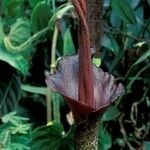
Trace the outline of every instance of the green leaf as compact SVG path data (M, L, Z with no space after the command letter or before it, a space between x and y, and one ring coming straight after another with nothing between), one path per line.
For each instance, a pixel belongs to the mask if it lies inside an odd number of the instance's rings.
M60 149L67 150L71 150L73 149L68 149L68 147L72 147L73 144L72 139L74 137L70 135L72 134L66 134L64 135L63 127L59 123L55 122L51 122L50 125L41 127L34 130L32 134L33 141L32 144L32 150L42 150L40 149L47 150L51 149L54 150L62 150Z
M110 19L112 26L116 28L120 28L121 26L122 20L121 19L114 10L112 10L110 16L111 14Z
M133 24L137 22L136 21L134 13L132 9L127 0L118 0L120 1L116 0L112 0L111 3L112 8L115 10L117 15L122 19L123 19L124 22L129 24Z
M1 5L2 9L1 7L3 14L4 14L6 18L11 19L9 18L14 19L20 15L23 9L22 8L23 0L3 0L2 3L2 7Z
M18 20L12 25L8 36L11 41L15 47L16 44L16 46L21 44L25 42L31 35L31 26L29 20L25 18L18 18L20 19L16 19Z
M8 123L12 118L12 116L16 115L16 112L12 112L8 114L7 114L2 117L2 122L4 123Z
M120 116L121 113L116 106L111 106L104 114L102 118L103 121L109 121L114 120L119 116Z
M47 87L39 87L28 85L22 84L21 87L21 89L27 92L38 94L45 95L47 95L48 89Z
M117 55L119 51L119 47L115 39L111 36L105 36L102 41L102 45L101 43L102 46L107 48L112 51L115 55Z
M132 8L133 9L134 9L138 6L141 1L142 0L135 0L137 1L133 0L128 0L128 4L129 2Z
M64 35L64 39L63 50L63 55L70 55L75 54L75 49L74 45L70 31L70 26L66 31Z
M39 2L33 10L31 17L31 21L32 27L33 32L35 33L44 28L48 26L48 24L49 20L52 15L52 12L51 12L49 7L45 1L41 1L43 2Z
M99 58L95 58L94 56L93 61L93 63L98 67L100 67L101 63L101 59Z
M17 116L15 112L12 112L2 117L2 121L5 122L1 125L0 126L0 145L4 148L1 150L28 150L30 149L29 145L31 141L31 125L25 121L29 119L19 116ZM15 125L14 123L15 121Z
M111 149L112 143L111 135L105 130L107 129L104 129L103 124L102 126L102 122L100 127L99 134L99 144L100 150L108 150L110 147Z
M25 75L28 74L28 70L29 66L28 62L22 55L16 54L10 54L12 53L5 51L7 50L3 50L0 46L0 60L4 61L13 67L21 71L21 73Z
M24 74L27 74L28 72L29 65L28 62L28 58L31 57L31 53L33 50L31 43L30 43L24 47L23 48L23 52L20 52L19 46L24 43L24 42L28 40L28 39L31 35L30 23L28 19L22 18L20 18L11 26L9 34L5 38L4 42L5 48L1 47L0 48L0 60L4 61L11 65L13 67L19 70ZM13 49L16 48L15 50Z
M25 131L29 129L30 128L30 124L22 124L25 122L30 119L27 118L18 116L16 112L10 112L10 113L3 116L2 118L2 122L5 123L11 123L14 127L13 126L14 130L12 131L13 133L14 134L15 134L14 131L17 132L15 131L16 129L18 133L19 132Z
M150 49L148 50L143 54L142 55L133 65L133 66L137 65L142 62L150 56Z
M138 7L135 12L135 14L137 21L139 24L137 24L142 26L143 25L140 25L144 23L143 19L144 21L144 8L142 7Z
M150 150L150 141L144 141L144 145L143 150Z

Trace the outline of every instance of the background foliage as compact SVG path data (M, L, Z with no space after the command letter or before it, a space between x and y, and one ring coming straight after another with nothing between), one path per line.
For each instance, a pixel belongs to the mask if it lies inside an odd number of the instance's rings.
M59 58L65 55L71 55L75 53L77 48L77 35L78 23L77 18L73 10L73 6L66 0L2 0L0 3L0 120L0 149L5 150L26 150L30 149L45 150L74 150L73 141L74 125L72 125L73 119L70 113L69 107L65 103L62 97L56 93L49 92L45 84L45 77L49 72L53 73ZM93 63L116 76L117 80L125 85L126 91L111 108L104 115L102 119L102 126L100 127L99 142L101 150L116 149L129 149L133 150L142 149L146 150L150 149L150 96L149 92L150 84L150 20L149 12L150 6L150 0L104 0L104 13L103 11L104 20L103 29L105 34L101 43L102 47L96 53L93 59Z

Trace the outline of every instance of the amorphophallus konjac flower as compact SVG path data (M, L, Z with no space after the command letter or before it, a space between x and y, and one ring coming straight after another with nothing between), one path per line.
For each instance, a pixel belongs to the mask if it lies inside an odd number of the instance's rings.
M49 75L46 79L46 82L50 90L60 93L71 108L76 124L77 124L75 134L75 146L77 150L98 150L98 138L99 118L101 118L103 114L106 110L118 96L122 93L123 89L123 84L116 84L115 79L112 75L98 68L92 64L92 59L93 48L89 48L94 46L93 44L97 43L97 38L102 38L100 37L89 37L93 34L89 30L89 26L92 27L92 22L88 22L87 16L91 15L88 13L95 13L97 12L88 12L89 9L101 13L101 8L102 6L99 0L87 0L87 6L85 0L72 0L74 6L78 15L80 21L79 42L79 50L78 54L71 56L66 56L61 59L58 63L57 70L53 75ZM99 22L102 18L100 14L95 16L97 16L98 21L93 22L94 25ZM98 30L101 30L100 26ZM96 42L94 42L94 38L95 38ZM91 7L88 5L92 4Z

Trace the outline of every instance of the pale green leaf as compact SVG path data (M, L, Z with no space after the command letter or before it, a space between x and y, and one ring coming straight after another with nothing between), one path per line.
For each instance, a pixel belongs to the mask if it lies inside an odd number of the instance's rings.
M94 56L93 61L93 63L98 67L100 67L101 63L101 59L99 58L95 58Z

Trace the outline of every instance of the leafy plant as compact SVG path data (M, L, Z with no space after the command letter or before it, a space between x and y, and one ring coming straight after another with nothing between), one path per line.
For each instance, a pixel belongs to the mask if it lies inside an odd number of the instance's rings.
M21 117L16 115L16 112L12 112L8 114L3 116L1 119L4 125L0 126L0 146L2 150L29 150L30 148L29 144L31 141L31 125L27 123L28 118Z

